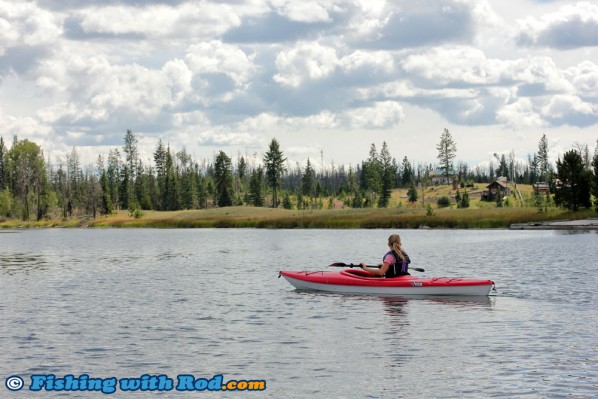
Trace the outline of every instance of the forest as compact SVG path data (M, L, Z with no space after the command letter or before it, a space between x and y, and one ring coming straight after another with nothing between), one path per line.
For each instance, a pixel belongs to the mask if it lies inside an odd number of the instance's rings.
M64 219L84 215L94 218L125 209L138 218L144 210L168 211L232 206L281 207L288 209L319 209L330 206L333 199L340 200L345 208L388 208L392 190L399 188L409 188L409 202L417 202L419 187L435 184L431 176L443 175L448 184L455 182L466 192L475 183L491 182L500 176L506 177L508 181L523 184L546 182L555 205L571 210L598 207L598 141L592 157L588 146L577 144L553 165L548 160L548 141L545 135L539 140L537 153L527 155L527 161L517 160L513 151L507 155L496 155L486 167L455 163L457 147L449 131L445 129L439 139L437 163L412 163L405 154L399 162L385 141L379 148L372 142L367 158L353 166L323 166L316 169L309 158L304 166L287 160L277 140L273 138L262 158L250 159L239 154L235 159L221 150L212 160L196 160L184 149L175 149L159 141L153 153L153 162L145 163L140 159L137 136L130 129L125 132L122 148L112 148L108 154L99 154L94 165L82 166L77 148L73 147L59 163L53 163L45 158L43 149L34 142L14 136L10 147L0 135L0 218L18 218L24 220L58 218ZM467 207L468 203L460 195L458 206Z

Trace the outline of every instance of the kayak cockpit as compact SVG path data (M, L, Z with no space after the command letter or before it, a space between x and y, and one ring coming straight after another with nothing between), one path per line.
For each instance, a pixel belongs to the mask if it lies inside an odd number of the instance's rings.
M360 269L345 269L340 272L340 274L348 277L355 278L361 278L365 279L374 280L387 279L384 277L376 276L364 270ZM394 277L392 277L393 280L399 278L409 276L411 275L407 274L405 275Z

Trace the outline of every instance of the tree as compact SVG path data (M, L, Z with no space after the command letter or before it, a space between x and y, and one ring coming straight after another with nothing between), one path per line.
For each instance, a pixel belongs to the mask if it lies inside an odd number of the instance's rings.
M546 181L547 177L548 165L548 142L545 134L544 133L538 145L538 150L537 159L540 177L542 181Z
M392 195L392 191L394 184L395 169L393 166L392 160L388 146L386 142L384 142L380 153L380 159L379 163L381 167L381 183L380 196L378 200L378 207L383 208L388 207Z
M67 171L66 189L64 193L65 195L66 204L69 216L72 216L72 212L73 208L79 207L82 205L84 196L83 189L83 175L80 164L80 158L76 148L73 146L70 152L66 155Z
M448 183L450 184L449 178L450 174L453 170L453 160L455 159L457 150L455 141L453 139L448 129L445 128L441 136L440 142L437 146L438 154L437 158L440 163L440 168L443 172L443 174L446 178Z
M410 186L407 193L409 202L412 203L414 203L418 201L418 193L414 180L411 180L410 182Z
M21 212L23 220L29 220L30 214L30 193L34 194L33 200L37 201L38 211L38 218L40 215L39 208L41 204L40 198L47 182L45 172L45 164L42 149L36 144L26 139L24 140L15 142L7 154L8 161L7 166L8 173L10 177L13 191L21 200L22 212Z
M233 187L232 164L231 159L221 150L215 160L214 169L214 177L216 188L217 205L220 207L233 206Z
M166 175L165 177L164 196L164 210L180 210L179 180L175 169L174 162L169 146L166 153L165 171Z
M457 193L457 199L456 197L457 203L457 207L460 208L469 208L470 204L469 194L468 193L466 189L462 195L458 190Z
M264 173L262 165L252 171L250 180L249 185L249 203L254 206L259 207L264 207L265 203L264 195L262 190L263 186Z
M382 168L375 144L372 142L370 149L368 161L362 162L362 164L360 180L362 189L365 194L366 202L366 206L373 207L380 192L381 188L381 182Z
M405 186L409 185L411 181L415 179L413 168L406 155L403 159L402 164L402 169L401 182L403 186Z
M120 201L119 203L120 195L120 186L119 182L122 166L120 155L118 149L114 149L109 151L107 163L107 169L106 173L107 177L107 182L110 189L110 200L112 204L112 208L119 209Z
M5 189L0 189L0 219L3 217L10 217L12 212L13 200L13 196L8 188L3 188Z
M101 191L100 208L99 210L101 214L106 215L112 213L113 209L110 193L110 188L108 180L107 173L104 166L104 160L102 156L98 154L97 163L97 169L100 176L100 180L99 182Z
M7 159L6 157L7 151L8 151L6 147L2 136L0 136L0 191L7 187L8 183L7 179L6 168Z
M272 203L274 208L278 208L278 201L277 194L281 184L282 176L286 169L284 165L287 159L283 157L283 153L280 149L280 145L276 139L272 139L268 150L264 156L264 164L266 168L266 179L273 191L273 199Z
M563 161L557 159L557 176L560 181L556 188L554 199L557 206L576 211L581 207L591 208L590 195L590 175L585 169L582 157L578 151L570 150L564 154Z
M122 206L127 209L131 207L131 202L137 203L137 200L135 190L135 183L138 167L138 147L137 149L138 140L134 134L130 129L127 129L124 139L124 143L123 150L125 154L125 163L122 172Z
M594 197L594 203L596 211L598 212L598 145L597 148L597 152L594 156L592 164L593 168L593 173L591 177L591 192Z
M304 195L309 197L310 199L313 198L315 189L315 171L312 167L309 158L308 158L304 173L303 174L301 180L301 193Z

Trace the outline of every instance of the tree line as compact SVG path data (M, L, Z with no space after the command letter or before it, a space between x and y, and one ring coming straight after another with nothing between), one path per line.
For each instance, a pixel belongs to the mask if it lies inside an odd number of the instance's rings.
M454 164L456 144L446 128L437 144L439 167L432 164L414 164L405 155L400 162L393 156L387 143L383 142L380 149L372 142L367 159L353 166L344 165L315 168L310 158L304 166L288 161L277 139L273 139L261 159L238 155L235 160L220 150L211 161L197 161L185 149L175 150L160 140L153 153L153 162L145 163L140 159L137 136L130 130L126 131L121 148L112 148L107 155L98 155L95 164L83 166L76 146L64 156L65 160L54 163L44 157L43 149L34 142L14 136L11 147L0 137L0 218L15 217L40 220L58 215L65 219L83 214L94 217L127 208L133 216L139 216L143 210L161 210L168 211L244 205L260 207L266 206L302 209L333 207L333 197L348 207L389 207L392 189L409 187L409 201L417 201L416 184L426 184L434 171L440 170L447 178L457 179L462 185L492 181L499 176L504 176L515 182L532 184L541 181L550 182L556 204L570 209L591 208L590 191L598 204L598 146L592 158L589 154L589 147L578 144L557 161L555 169L548 161L548 144L545 134L540 141L537 152L529 156L527 162L516 161L514 154L496 156L486 167L478 166L470 168L464 163Z

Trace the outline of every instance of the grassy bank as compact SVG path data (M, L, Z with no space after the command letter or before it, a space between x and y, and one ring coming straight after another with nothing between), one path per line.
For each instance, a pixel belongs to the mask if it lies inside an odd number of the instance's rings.
M122 211L95 219L82 218L65 221L60 220L33 222L26 222L15 220L0 221L0 228L9 229L23 228L76 227L106 228L110 227L129 228L274 228L420 228L424 226L435 228L508 228L511 223L537 222L564 219L583 219L597 216L595 211L570 212L552 208L548 212L540 213L534 208L473 208L466 209L446 208L434 209L433 215L427 215L425 210L420 208L354 209L333 209L304 211L247 207L231 207L205 210L193 210L169 212L144 211L143 216L136 218L129 216L128 212Z
M427 188L424 194L425 204L432 208L432 215L428 215L420 199L415 205L408 202L406 189L394 189L389 208L384 209L370 208L360 209L344 208L340 199L332 201L335 209L303 210L294 210L248 207L232 207L166 212L144 211L140 218L132 218L127 211L120 211L110 215L96 218L78 217L64 221L57 214L50 220L24 222L16 219L0 219L0 229L71 227L88 227L105 228L109 227L138 228L216 228L220 227L283 228L419 228L423 226L434 228L507 228L514 223L540 222L565 219L574 220L598 216L594 210L579 211L575 213L551 207L545 212L540 213L537 208L529 205L532 194L532 185L518 185L524 202L513 196L509 198L510 206L496 207L496 202L486 202L479 200L485 185L481 184L476 187L468 190L470 197L470 208L458 209L454 203L449 207L443 208L437 206L438 197L446 196L453 198L456 193L450 186L437 186ZM323 203L327 204L329 199L324 199Z

